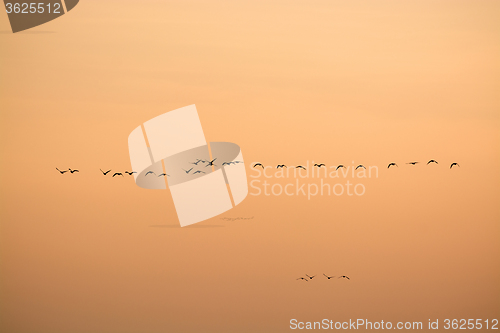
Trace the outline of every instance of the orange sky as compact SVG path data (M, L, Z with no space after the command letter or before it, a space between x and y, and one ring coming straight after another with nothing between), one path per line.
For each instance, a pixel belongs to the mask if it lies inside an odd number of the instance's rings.
M2 175L0 219L0 331L8 333L169 332L290 332L289 321L349 320L420 321L452 319L500 319L500 244L499 175L500 5L499 1L297 1L174 1L88 0L55 21L12 35L6 14L0 14L0 171ZM104 178L98 169L129 170L127 135L143 122L165 112L195 103L208 141L229 141L240 145L249 176L254 174L249 163L261 161L264 165L313 163L378 166L380 177L361 180L367 190L363 196L248 196L237 208L192 227L180 228L169 191L140 189L131 178ZM322 274L351 276L351 281L320 279ZM61 176L55 169L79 168L79 174ZM319 276L309 283L294 280L307 273ZM272 178L268 182L284 186L291 180ZM397 162L400 168L386 169L388 162ZM424 165L430 158L440 161L438 165ZM449 169L450 162L459 162L460 168ZM416 160L422 162L414 167L404 163ZM252 218L232 221L222 218Z

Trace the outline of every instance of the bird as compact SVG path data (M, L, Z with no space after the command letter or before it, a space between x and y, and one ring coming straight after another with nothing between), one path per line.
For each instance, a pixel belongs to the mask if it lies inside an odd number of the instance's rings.
M191 162L191 164L198 165L198 163L202 162L203 163L206 161L198 159L197 160L196 162Z
M323 273L324 276L328 279L334 278L334 276L327 276L327 275Z
M198 170L193 173L193 174L202 173L206 173L203 171Z
M222 164L223 166L226 165L231 165L232 162L223 162Z
M126 174L131 175L135 173L136 173L138 172L132 171L133 172L125 171Z
M315 276L310 276L306 274L305 274L308 278L312 280Z
M276 169L277 168L283 168L283 167L287 168L287 166L283 164L281 165L277 165Z
M211 161L207 161L207 165L205 166L214 166L213 162L214 164L214 161L218 158L216 158Z
M264 166L260 163L257 163L253 165L254 168L258 166L261 166L264 170Z
M156 174L152 171L148 171L145 175L146 176L149 174L154 174L154 175Z
M121 175L123 178L123 174L118 172L114 173L112 177L113 177Z
M297 280L303 280L307 282L310 282L305 278L301 277L296 279Z
M356 171L357 169L362 167L362 168L366 169L366 167L362 165L358 165L355 169Z
M301 165L295 167L298 168L306 170L306 168Z
M340 278L345 278L349 280L350 280L350 278L344 275L339 277Z
M420 162L408 162L410 163L405 163L408 164L415 165Z
M103 174L105 177L111 170L111 169L105 172L101 169L100 170Z
M323 163L320 164L314 164L314 166L316 166L320 168L321 167L326 165Z
M63 174L69 170L62 170L64 171L59 170L56 166L56 169L62 174Z
M194 168L192 168L188 170L183 169L186 173L187 174Z
M455 165L459 167L461 166L457 163L455 162L450 165L450 169Z
M161 173L163 174L158 175L158 177L165 176L169 176L165 173Z
M389 167L394 166L398 167L399 166L395 163L393 162L389 164L387 168L391 168Z
M73 170L69 168L70 173L73 174L75 172L79 172L79 170Z
M337 170L340 168L345 168L345 166L343 165L339 165L336 167L336 171Z
M427 165L431 163L435 163L438 164L438 162L436 160L432 159L428 161L427 164Z

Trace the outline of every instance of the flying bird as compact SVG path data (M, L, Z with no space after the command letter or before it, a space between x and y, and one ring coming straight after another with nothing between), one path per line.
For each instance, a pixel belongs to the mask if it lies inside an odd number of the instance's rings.
M397 164L393 162L394 163L390 163L387 168L391 168L389 167L394 166L398 167L398 165Z
M355 169L356 171L357 169L362 167L362 168L366 169L366 167L362 165L358 165Z
M305 274L308 278L312 280L315 276L310 276L306 274Z
M104 175L106 176L111 170L111 169L105 172L101 169L100 170L103 174Z
M211 161L207 161L207 165L205 166L214 166L214 161L218 158L216 158Z
M320 164L314 164L314 166L316 166L320 168L321 167L326 165L323 163Z
M327 276L327 275L323 273L323 274L328 280L334 278L334 276Z
M197 160L196 162L191 162L191 164L198 165L198 163L202 162L203 163L206 161L198 159Z
M431 163L435 163L438 164L438 162L436 160L432 159L428 161L427 164L427 165Z
M163 174L158 175L158 177L165 176L169 176L165 173L161 173Z
M260 163L257 163L253 165L254 168L258 166L261 166L264 170L264 166Z
M61 174L65 174L64 173L69 171L67 170L62 170L64 171L59 170L56 166L56 168Z
M135 173L136 173L138 172L132 171L133 172L125 171L126 174L131 175Z
M72 174L76 172L79 172L79 170L73 170L69 168L70 173Z
M123 174L118 172L116 173L114 173L112 177L119 176L120 174L123 178Z
M310 282L305 278L301 277L296 279L297 280L303 280L307 282Z
M187 174L194 168L192 168L188 170L183 169L186 173Z
M156 174L152 171L148 171L145 175L146 176L149 174L154 174L154 175Z
M345 166L343 165L339 165L336 167L336 171L337 170L340 168L345 168Z
M232 162L223 162L222 164L223 166L226 165L231 165Z
M206 173L203 171L198 170L193 173L193 174L202 173Z
M408 164L415 165L420 162L408 162L410 163L405 163Z
M283 167L287 168L287 166L283 164L281 165L277 165L276 169L277 168L283 168Z
M450 165L450 169L455 165L459 167L461 166L457 163L455 162Z
M344 275L339 277L340 278L345 278L349 280L350 280L350 278Z
M306 170L306 168L300 165L295 167L298 168Z

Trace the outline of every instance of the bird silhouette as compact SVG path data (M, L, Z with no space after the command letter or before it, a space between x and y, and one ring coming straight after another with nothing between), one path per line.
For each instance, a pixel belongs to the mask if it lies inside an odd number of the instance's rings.
M198 170L193 173L193 174L202 173L206 173L203 171Z
M362 167L362 168L366 169L366 167L362 165L358 165L355 169L356 171L357 169Z
M114 173L112 177L113 177L121 175L123 178L123 174L118 172Z
M64 171L59 170L56 166L57 171L58 171L62 174L66 173L67 172L69 171L67 170L62 170Z
M218 158L216 158L211 161L207 161L207 163L206 167L210 166L214 166L214 161Z
M336 167L336 171L337 170L340 168L345 168L345 166L343 165L339 165Z
M153 171L149 171L144 175L147 176L148 174L152 174L156 175Z
M183 169L186 173L187 174L194 168L192 168L188 170Z
M310 282L305 278L301 277L296 279L297 280L303 280L307 282Z
M283 168L283 167L287 168L287 166L283 164L281 165L277 165L276 169L277 168Z
M72 174L76 172L79 172L79 170L72 170L70 167L69 169L70 173Z
M135 173L136 173L138 172L132 171L133 172L125 171L126 174L131 175Z
M298 168L306 170L306 168L301 165L295 167Z
M222 164L223 166L226 165L231 165L232 162L223 162Z
M165 176L169 176L165 173L161 173L163 174L158 175L158 177Z
M206 161L198 159L197 160L196 162L191 162L191 164L198 165L198 163L202 162L203 163Z
M315 276L310 276L306 274L305 274L308 278L312 280Z
M323 274L328 280L334 278L334 276L327 276L327 275L323 273Z
M394 166L398 167L399 166L395 163L393 162L389 164L387 168L391 168L389 167Z
M427 164L427 165L431 163L435 163L438 164L438 162L436 160L432 159L428 161Z
M254 168L258 166L262 167L264 170L264 166L260 163L257 163L253 165Z
M408 164L415 165L420 162L408 162L410 163L405 163Z
M345 278L349 280L350 280L350 278L344 275L339 277L340 278Z
M455 165L459 167L461 166L457 163L455 162L450 165L450 169Z
M314 166L316 166L320 168L321 167L326 165L323 163L320 164L314 164Z
M111 170L111 169L105 172L101 169L100 170L103 174L104 175L106 176Z

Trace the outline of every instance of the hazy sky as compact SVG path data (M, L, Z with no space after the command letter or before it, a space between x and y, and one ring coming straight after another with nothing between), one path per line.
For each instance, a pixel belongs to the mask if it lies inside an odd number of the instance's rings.
M6 13L0 13L0 171L2 175L0 217L0 331L5 333L266 332L290 332L289 321L349 320L420 321L454 319L500 319L500 187L500 112L500 1L294 1L176 1L86 0L60 18L24 32L12 34ZM159 114L196 103L207 141L228 141L240 145L251 182L252 161L266 165L314 163L378 166L378 178L349 180L366 188L363 196L254 196L255 189L238 207L195 226L180 228L169 191L140 189L131 178L104 178L98 168L124 171L130 168L127 137L134 128ZM78 168L81 173L60 175L56 169ZM266 181L283 186L293 180L272 178ZM318 276L308 283L295 280L305 274ZM352 280L323 278L322 274L349 276ZM399 168L386 169L389 162L398 162ZM451 162L459 162L460 168L448 169ZM319 179L305 179L306 183L318 183ZM424 165L433 158L440 164ZM415 166L404 164L411 161L421 161ZM332 184L347 180L327 179ZM222 218L249 218L231 221Z

